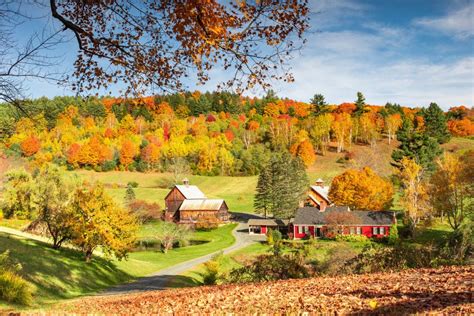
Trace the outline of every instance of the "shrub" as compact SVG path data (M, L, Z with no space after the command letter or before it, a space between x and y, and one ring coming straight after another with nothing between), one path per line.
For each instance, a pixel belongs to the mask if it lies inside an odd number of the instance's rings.
M139 183L135 181L130 181L132 182L128 182L127 185L128 186L132 187L133 188L138 188L139 184Z
M346 245L341 245L331 249L328 254L328 258L317 267L317 271L323 274L332 275L337 275L351 273L353 272L353 268L349 263L356 258L357 254L352 248Z
M241 268L235 269L230 272L229 278L229 282L233 283L252 282L265 281L286 279L301 278L309 277L310 274L308 269L304 262L304 258L299 254L274 254L270 255L262 255L257 257L255 261Z
M25 305L30 305L33 301L33 296L35 289L31 284L18 275L18 273L21 269L21 265L18 264L16 265L11 262L9 258L9 251L0 254L0 298L8 302L20 304Z
M271 232L274 243L280 242L282 239L282 235L280 231L276 230L272 230Z
M344 156L344 159L347 161L354 160L356 155L355 154L354 152L346 152Z
M223 257L223 253L219 251L219 253L215 255L208 261L204 264L205 271L202 274L203 280L203 284L206 285L213 285L217 284L221 277L220 274L220 261Z
M270 228L267 232L266 237L266 241L268 245L272 245L274 244L273 233L272 235L273 230L271 229Z
M388 239L388 244L393 245L398 242L399 238L398 232L398 228L396 224L393 224L390 228Z
M163 217L163 211L158 203L149 203L145 201L141 200L134 200L128 204L128 207L132 213L136 216L141 223L147 223L156 220L161 220Z
M371 241L364 235L355 235L351 234L347 235L343 235L339 234L341 235L336 235L335 238L336 241L354 242L358 242L367 243Z

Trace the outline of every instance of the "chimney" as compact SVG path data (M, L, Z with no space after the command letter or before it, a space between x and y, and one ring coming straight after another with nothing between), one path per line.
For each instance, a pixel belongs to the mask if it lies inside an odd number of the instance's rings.
M186 186L189 186L189 179L188 178L184 178L183 180L183 184Z
M319 208L320 212L324 212L325 211L327 206L325 201L322 201L320 204Z
M324 181L320 178L316 180L316 186L323 187L324 187Z

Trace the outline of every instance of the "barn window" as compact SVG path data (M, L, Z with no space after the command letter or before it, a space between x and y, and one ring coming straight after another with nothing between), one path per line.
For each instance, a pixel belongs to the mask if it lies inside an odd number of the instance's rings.
M373 235L378 235L378 227L373 227Z
M361 227L357 227L356 230L356 234L359 235L361 234Z
M379 229L379 233L382 235L386 234L385 233L385 228L384 227L380 227Z

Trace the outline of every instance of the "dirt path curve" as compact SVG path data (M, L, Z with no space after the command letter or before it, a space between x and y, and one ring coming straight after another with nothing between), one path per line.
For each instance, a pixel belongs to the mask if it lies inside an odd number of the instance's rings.
M108 289L104 292L97 294L100 295L107 295L124 294L132 292L141 292L146 291L167 289L167 284L172 278L185 272L199 265L208 261L216 254L221 251L218 251L213 253L178 264L164 269L150 276L141 278L133 282L120 285ZM235 237L235 243L229 247L221 250L226 254L237 250L256 242L258 237L250 236L248 233L248 228L247 224L242 222L233 230L233 234Z

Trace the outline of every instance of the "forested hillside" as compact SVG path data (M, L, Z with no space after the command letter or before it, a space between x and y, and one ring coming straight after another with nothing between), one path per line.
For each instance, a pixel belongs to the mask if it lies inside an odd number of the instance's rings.
M11 157L24 156L34 167L49 162L64 165L71 170L81 168L103 171L112 170L190 172L201 175L256 175L274 151L288 151L301 158L307 167L312 167L318 159L333 152L345 153L344 160L353 160L355 154L352 145L357 144L373 147L383 139L391 146L396 139L398 133L407 143L418 137L428 152L437 152L435 144L424 138L429 137L443 144L452 136L468 136L474 134L474 111L463 106L452 108L445 114L435 103L428 108L410 108L388 103L384 106L367 105L363 95L359 93L355 102L329 106L321 95L317 95L308 103L278 98L272 91L262 98L249 98L226 92L203 93L195 92L134 99L56 97L52 99L42 98L29 101L23 111L9 108L6 104L1 106L1 136L5 153ZM399 154L394 154L395 162L408 153L402 147ZM434 158L429 155L419 159L428 162Z

